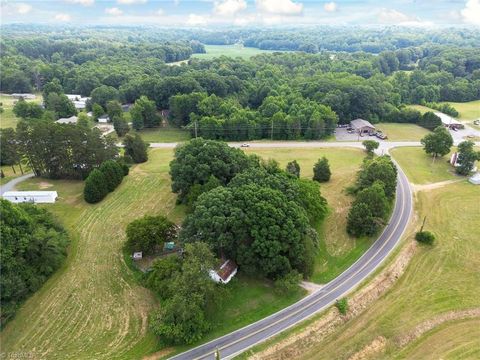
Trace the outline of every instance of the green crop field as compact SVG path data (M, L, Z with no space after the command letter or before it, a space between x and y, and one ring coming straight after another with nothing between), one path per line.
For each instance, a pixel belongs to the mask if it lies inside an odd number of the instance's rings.
M420 141L425 135L430 132L426 129L414 124L385 123L379 123L374 126L381 131L388 136L388 141Z
M238 46L240 45L205 45L206 53L202 54L193 54L191 58L206 59L211 59L222 56L235 57L240 57L246 59L250 58L250 57L264 53L271 53L276 51L268 50L262 50L257 48Z
M320 247L314 274L311 280L318 283L324 283L332 279L344 270L358 258L371 245L371 239L367 238L354 239L346 233L346 218L352 198L344 192L344 188L354 183L356 175L365 155L363 151L356 149L324 149L253 149L245 150L249 153L255 153L264 158L271 158L277 160L283 168L289 161L297 160L301 168L301 176L311 178L313 174L313 167L318 158L325 156L329 159L333 176L330 181L320 185L322 195L327 199L331 211L319 231L320 239Z

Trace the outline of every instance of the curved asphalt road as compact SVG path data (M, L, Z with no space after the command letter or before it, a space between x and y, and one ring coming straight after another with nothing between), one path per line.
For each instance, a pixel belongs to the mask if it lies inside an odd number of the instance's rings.
M395 206L390 220L381 235L369 249L348 269L322 288L299 301L284 309L252 324L202 345L173 357L174 360L214 359L214 354L217 348L222 359L231 358L310 317L326 308L352 290L370 275L382 262L399 242L408 224L412 211L412 194L407 178L398 165L398 180Z

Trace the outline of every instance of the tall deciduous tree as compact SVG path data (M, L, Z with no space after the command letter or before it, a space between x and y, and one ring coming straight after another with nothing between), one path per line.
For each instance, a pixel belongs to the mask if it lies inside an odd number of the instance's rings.
M286 167L286 171L291 174L298 178L300 177L300 166L296 160L292 160L294 161L289 162Z
M149 146L147 142L146 144L141 137L137 134L131 135L133 134L127 134L124 139L123 144L125 148L125 154L131 157L135 163L142 163L148 161L148 154L147 150Z
M376 150L379 146L379 142L378 142L374 140L364 140L361 144L365 147L366 151L369 155L373 155L375 149Z
M447 129L442 126L438 126L432 134L427 134L421 141L422 144L426 153L432 155L434 160L439 156L441 157L449 153L451 148L453 144L453 139L451 135Z
M134 105L131 109L130 112L132 120L132 125L135 130L140 130L144 128L149 128L157 126L160 124L160 117L157 115L156 110L155 101L149 100L146 96L142 96L136 100Z
M164 243L171 241L175 238L176 232L175 225L165 217L161 216L149 216L147 215L128 224L126 232L127 235L126 248L129 252L141 251L145 254L152 254L157 246L162 248Z
M476 160L480 160L480 152L474 150L474 142L470 141L463 141L458 146L458 157L457 162L459 166L456 167L456 172L461 175L469 175L473 168Z

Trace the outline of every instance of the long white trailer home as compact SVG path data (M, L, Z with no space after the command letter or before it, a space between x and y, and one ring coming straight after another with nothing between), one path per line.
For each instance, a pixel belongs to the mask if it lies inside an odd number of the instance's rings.
M8 191L3 194L3 198L13 203L54 203L58 197L57 191Z

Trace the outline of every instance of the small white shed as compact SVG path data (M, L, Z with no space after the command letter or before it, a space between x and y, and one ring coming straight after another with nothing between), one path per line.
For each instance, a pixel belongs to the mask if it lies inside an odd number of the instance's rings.
M58 197L57 191L8 191L3 194L3 198L13 203L54 203Z
M213 269L209 270L209 275L212 280L218 283L221 283L226 284L236 275L238 268L236 264L233 260L225 260L221 266L217 269Z

